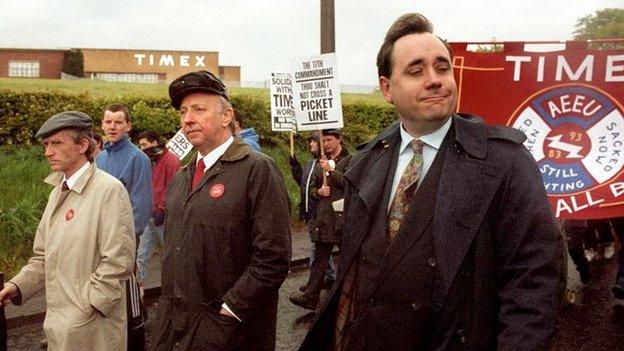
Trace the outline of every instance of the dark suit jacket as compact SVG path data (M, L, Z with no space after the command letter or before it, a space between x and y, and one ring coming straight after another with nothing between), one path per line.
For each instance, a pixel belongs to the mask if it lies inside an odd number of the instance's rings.
M426 229L433 237L434 260L421 263L432 265L435 269L432 291L430 350L534 350L547 349L554 332L559 270L562 246L535 161L522 144L525 138L521 132L504 127L486 126L479 117L453 115L454 139L445 153L434 205L416 218L407 218L411 225L402 228L380 263L378 278L374 280L369 299L371 305L387 304L388 316L376 316L390 321L397 311L413 307L415 314L420 306L407 300L399 303L401 296L410 296L415 284L405 273L413 269L414 244ZM386 178L393 176L393 151L400 138L398 126L395 122L353 157L346 175L345 231L337 280L300 350L328 350L333 333L337 303L346 269L355 260L361 260L358 250L370 229L378 207L387 205L382 198ZM366 349L384 339L405 338L406 330L400 325L389 323L386 328L356 336L363 339L357 343ZM422 185L415 196L427 190Z

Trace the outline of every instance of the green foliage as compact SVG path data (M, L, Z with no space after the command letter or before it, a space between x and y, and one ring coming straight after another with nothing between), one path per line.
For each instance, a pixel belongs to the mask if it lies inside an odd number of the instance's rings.
M63 67L63 72L70 75L77 77L84 77L84 60L82 51L78 49L73 49L66 53L64 62Z
M476 49L476 52L499 52L503 51L504 47L504 45L502 44L498 44L495 43L491 44L479 44Z
M17 272L21 266L25 264L32 251L32 242L40 218L45 206L50 188L42 181L49 171L47 163L42 156L42 149L38 147L5 147L0 148L0 187L3 193L0 197L0 270L11 276Z
M574 39L579 40L604 39L620 39L624 38L624 9L618 8L607 8L597 11L593 14L588 15L578 19L576 26L576 30L574 33ZM597 43L594 47L609 49L624 48L624 43Z
M134 137L146 129L153 130L169 138L178 130L179 116L171 106L168 98L163 96L148 96L132 94L114 97L94 97L88 93L72 94L55 91L29 91L25 92L3 89L0 92L0 115L2 119L0 126L0 145L26 144L27 145L36 143L34 136L39 127L52 115L67 110L80 110L93 117L95 125L100 126L103 108L112 103L123 103L131 110L133 129L130 136ZM392 106L375 100L353 99L343 103L343 112L345 123L345 138L348 145L356 145L369 139L396 118L395 111ZM279 133L271 131L269 100L260 94L241 93L232 95L232 101L235 108L247 116L246 125L254 127L260 135L260 143L264 146L289 145L289 133ZM305 149L305 143L300 141L298 146ZM308 136L305 132L303 140Z

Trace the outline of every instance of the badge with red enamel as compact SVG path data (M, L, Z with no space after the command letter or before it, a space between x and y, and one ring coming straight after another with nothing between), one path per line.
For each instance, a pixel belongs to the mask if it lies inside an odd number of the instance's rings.
M224 194L225 190L225 185L221 183L219 183L211 186L209 193L212 198L219 198Z
M72 220L74 216L74 214L75 214L73 209L69 209L66 214L65 216L65 220L68 221Z

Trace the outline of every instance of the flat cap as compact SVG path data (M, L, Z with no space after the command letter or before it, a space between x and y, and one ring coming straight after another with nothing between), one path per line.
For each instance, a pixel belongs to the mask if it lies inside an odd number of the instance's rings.
M63 129L70 129L91 130L93 123L92 117L80 111L66 111L54 115L47 120L39 129L36 134L36 138L45 138Z
M191 93L198 92L203 92L222 96L230 102L224 83L210 72L203 70L185 74L174 80L169 86L169 95L172 101L172 105L175 109L179 109L182 101L185 96Z

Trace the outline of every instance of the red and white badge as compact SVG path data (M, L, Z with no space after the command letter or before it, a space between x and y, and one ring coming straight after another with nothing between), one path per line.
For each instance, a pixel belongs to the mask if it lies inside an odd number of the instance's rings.
M219 198L224 194L225 190L225 185L222 183L218 183L211 186L209 193L212 198Z
M72 220L75 214L75 213L73 209L69 209L66 214L65 216L65 220L68 221Z

